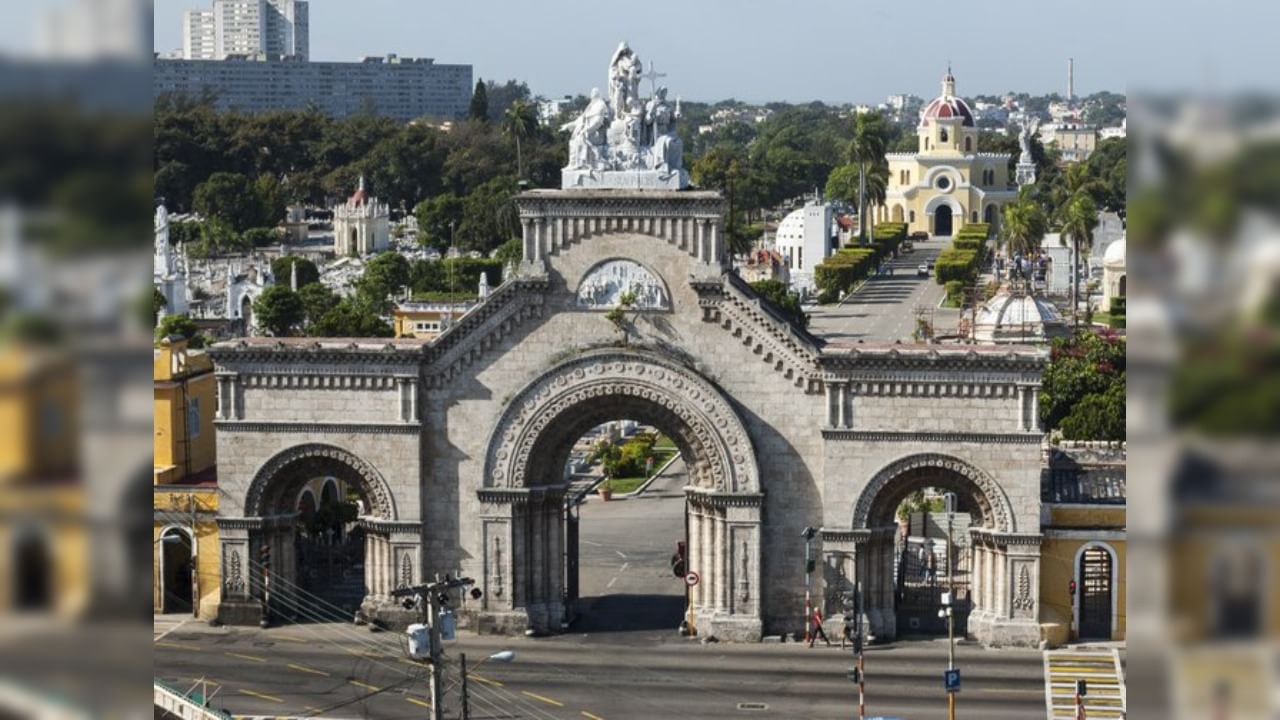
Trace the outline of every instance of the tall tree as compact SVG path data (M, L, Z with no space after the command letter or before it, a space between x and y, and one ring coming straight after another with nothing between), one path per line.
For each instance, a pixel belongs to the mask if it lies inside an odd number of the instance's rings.
M474 120L478 120L484 122L488 122L488 104L486 84L483 81L478 79L469 105L468 118Z
M524 175L522 155L522 140L529 137L537 127L537 119L535 109L531 103L522 99L516 99L508 107L503 115L502 129L504 134L514 139L517 152L517 179L523 179Z
M1073 251L1071 297L1073 324L1078 320L1079 270L1081 252L1090 252L1093 242L1093 232L1099 222L1096 204L1088 193L1082 192L1072 198L1066 207L1062 220L1062 232L1072 238Z
M276 284L267 288L253 303L253 311L258 323L273 336L278 337L288 336L295 327L301 324L305 317L305 309L301 299L285 284Z
M878 111L859 114L855 122L854 135L849 145L849 158L859 169L858 211L859 215L859 242L865 244L867 241L867 217L866 212L867 188L867 178L872 168L884 162L886 149L886 132L883 117Z
M1004 206L1002 213L1002 221L1000 225L1000 234L1010 253L1030 254L1040 246L1047 228L1047 220L1040 206L1030 197L1029 186L1021 192L1017 200Z

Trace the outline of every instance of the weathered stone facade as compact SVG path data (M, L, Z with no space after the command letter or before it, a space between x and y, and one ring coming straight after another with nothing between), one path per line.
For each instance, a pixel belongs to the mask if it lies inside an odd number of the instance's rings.
M1018 595L1019 578L1038 588L1040 446L1036 402L1045 353L1025 347L828 345L774 315L727 266L722 235L723 199L709 191L531 191L519 197L525 255L517 273L435 341L258 339L214 347L222 400L218 418L224 565L262 539L284 538L289 522L288 496L299 472L341 473L369 498L370 568L369 612L391 612L386 599L408 557L415 578L458 572L476 579L484 597L465 601L464 616L482 630L559 630L563 609L563 466L573 440L597 423L627 417L655 425L675 440L689 464L689 565L704 578L693 593L699 629L729 640L797 630L803 625L804 527L821 527L827 597L860 578L868 595L867 616L877 637L893 636L893 508L909 491L925 486L953 488L974 517L975 563L986 583L976 590L972 632L987 642L1037 642L1037 597ZM601 262L633 260L658 278L670 296L670 307L633 311L619 328L599 309L578 303L579 285ZM225 601L248 603L254 588L224 588Z

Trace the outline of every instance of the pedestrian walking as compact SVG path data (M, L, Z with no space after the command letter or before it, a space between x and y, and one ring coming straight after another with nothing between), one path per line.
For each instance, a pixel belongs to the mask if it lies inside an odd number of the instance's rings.
M820 636L827 646L831 646L831 643L823 628L823 619L821 609L817 607L812 610L811 621L813 629L810 634L809 647L812 648L816 639Z
M930 547L927 551L926 563L925 564L926 582L929 584L936 584L937 576L937 561L936 556Z
M841 636L841 649L844 650L847 644L853 645L853 637L856 627L856 618L854 612L846 612L843 616L843 624Z

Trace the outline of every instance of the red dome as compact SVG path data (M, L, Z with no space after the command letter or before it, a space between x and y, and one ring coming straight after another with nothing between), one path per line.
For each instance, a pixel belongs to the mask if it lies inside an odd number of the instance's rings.
M975 123L972 112L964 100L955 96L941 96L932 101L924 110L921 115L921 126L928 125L930 118L945 119L963 118L962 126L974 127Z

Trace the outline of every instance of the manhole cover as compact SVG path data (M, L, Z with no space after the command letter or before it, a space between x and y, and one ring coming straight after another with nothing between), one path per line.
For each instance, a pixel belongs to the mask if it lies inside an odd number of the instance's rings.
M750 711L763 711L768 709L768 704L756 702L744 702L738 704L736 709Z

